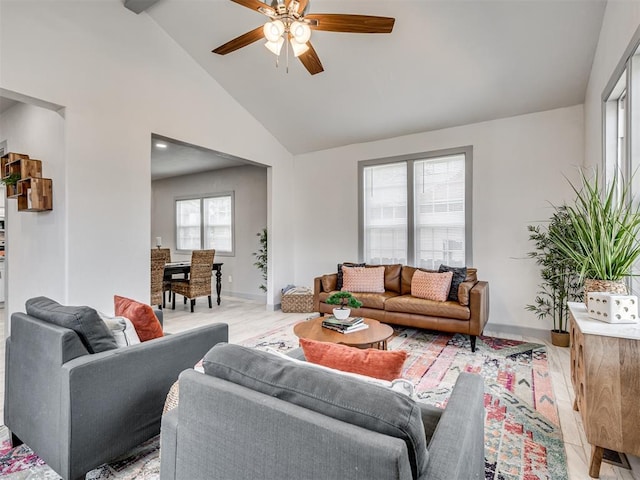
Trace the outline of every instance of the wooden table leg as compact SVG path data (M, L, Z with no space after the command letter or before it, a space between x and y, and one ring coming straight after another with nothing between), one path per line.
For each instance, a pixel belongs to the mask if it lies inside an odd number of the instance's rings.
M221 291L221 279L222 275L220 269L216 270L216 286L217 300L217 304L220 305L221 301L220 297Z
M599 478L599 474L604 450L603 448L598 446L592 445L592 449L590 462L589 469L589 476L593 478Z

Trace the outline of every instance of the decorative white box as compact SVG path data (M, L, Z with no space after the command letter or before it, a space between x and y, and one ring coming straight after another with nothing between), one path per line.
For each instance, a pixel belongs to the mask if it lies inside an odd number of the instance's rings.
M600 292L588 292L587 312L590 318L610 323L638 323L638 299L636 296L615 294Z

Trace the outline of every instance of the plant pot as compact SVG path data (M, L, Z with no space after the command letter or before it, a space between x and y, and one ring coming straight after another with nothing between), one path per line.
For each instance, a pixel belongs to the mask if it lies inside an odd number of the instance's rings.
M333 310L333 314L336 319L343 320L349 318L351 311L349 308L334 308Z
M560 347L568 347L570 343L570 336L569 332L565 331L555 330L551 330L551 339L552 345Z
M612 280L590 279L588 278L584 280L584 302L588 308L588 292L603 292L626 295L627 293L627 287L624 280Z

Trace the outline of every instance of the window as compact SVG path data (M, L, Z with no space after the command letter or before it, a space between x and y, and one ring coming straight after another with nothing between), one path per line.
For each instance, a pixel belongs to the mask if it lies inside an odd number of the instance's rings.
M212 195L194 198L176 199L176 250L215 249L217 254L233 255L233 194Z
M621 174L623 181L627 183L635 202L640 202L640 47L640 27L614 72L602 95L603 105L603 165L605 173L605 181L610 182L616 173ZM628 285L633 295L640 295L640 262L636 262L631 269L632 276L628 279ZM623 188L622 182L618 188Z
M360 258L368 263L377 264L397 263L408 264L436 270L440 264L463 266L471 262L471 173L472 147L461 148L390 159L360 162Z

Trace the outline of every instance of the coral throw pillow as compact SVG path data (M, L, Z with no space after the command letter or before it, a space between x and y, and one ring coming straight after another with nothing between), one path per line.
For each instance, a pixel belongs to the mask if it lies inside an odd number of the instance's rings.
M390 381L401 377L403 365L407 357L407 352L401 350L395 351L389 351L373 349L360 349L353 347L301 338L300 343L307 361L330 368Z
M411 285L411 295L415 297L431 300L445 302L447 299L452 280L453 272L447 272L439 273L416 270L412 278Z
M385 270L384 266L376 267L350 267L342 266L343 276L343 280L342 291L369 293L385 293L384 282L384 276Z
M162 326L150 306L125 297L114 295L115 316L120 316L128 318L133 324L140 340L142 342L163 336Z

